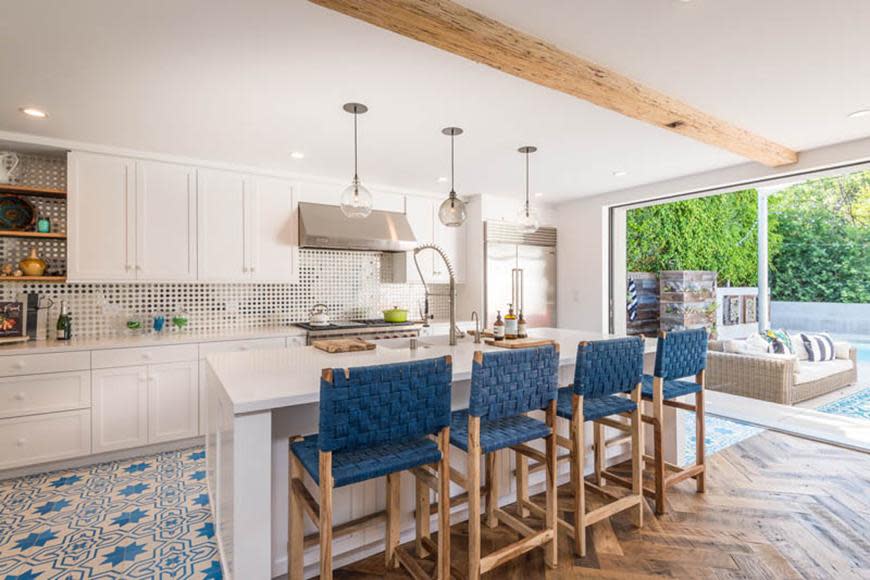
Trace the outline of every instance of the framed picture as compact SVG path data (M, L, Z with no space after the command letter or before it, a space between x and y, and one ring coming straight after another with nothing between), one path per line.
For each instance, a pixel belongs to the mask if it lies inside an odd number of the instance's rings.
M757 322L757 296L743 296L743 323L747 324Z
M0 341L4 341L19 339L23 337L26 329L26 311L22 302L2 301L0 304Z
M723 320L723 325L727 326L740 324L741 320L741 296L725 296L723 300L724 313Z

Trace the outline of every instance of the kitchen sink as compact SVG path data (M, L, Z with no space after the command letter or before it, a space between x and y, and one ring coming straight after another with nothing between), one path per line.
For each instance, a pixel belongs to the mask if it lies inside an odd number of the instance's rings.
M421 337L417 339L417 349L424 349L434 347L449 346L449 335L437 335L431 336ZM391 338L372 341L380 347L388 349L399 350L410 349L410 338ZM457 344L461 344L467 342L471 342L473 339L467 335L463 337L457 337Z

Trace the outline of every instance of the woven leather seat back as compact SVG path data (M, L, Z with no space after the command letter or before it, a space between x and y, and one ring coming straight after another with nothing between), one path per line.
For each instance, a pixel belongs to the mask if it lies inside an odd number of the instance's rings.
M693 376L705 369L708 349L706 329L700 328L691 330L668 332L658 338L655 366L654 375L667 380Z
M641 382L643 371L644 340L639 337L623 338L579 343L573 388L574 393L590 399L631 391Z
M491 420L515 416L529 411L544 409L550 401L556 399L558 382L558 363L559 355L554 345L549 345L544 347L483 353L482 363L475 361L473 365L469 414Z
M353 450L391 442L404 441L436 433L450 424L451 405L452 364L444 357L403 363L351 368L347 378L344 369L333 369L333 383L321 378L321 391L318 446L323 451Z

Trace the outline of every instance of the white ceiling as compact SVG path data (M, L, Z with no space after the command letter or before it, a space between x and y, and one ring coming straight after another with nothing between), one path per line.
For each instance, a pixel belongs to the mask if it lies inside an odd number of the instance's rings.
M59 138L324 176L350 178L352 168L351 117L340 109L343 102L359 100L372 109L360 119L360 171L363 181L425 191L447 190L435 180L449 173L449 142L439 129L454 124L467 130L457 141L457 189L462 193L522 194L522 158L514 149L529 143L539 147L532 164L532 187L550 201L599 193L745 162L742 158L621 116L299 0L127 0L26 1L0 0L0 129ZM798 150L870 136L870 118L846 119L847 113L870 106L870 34L870 3L865 0L693 0L536 1L534 11L526 0L462 0L463 4L611 68L745 128ZM50 112L47 120L30 119L17 111L23 105L36 105ZM290 159L293 150L305 151L305 160ZM629 170L627 177L613 177L616 170Z

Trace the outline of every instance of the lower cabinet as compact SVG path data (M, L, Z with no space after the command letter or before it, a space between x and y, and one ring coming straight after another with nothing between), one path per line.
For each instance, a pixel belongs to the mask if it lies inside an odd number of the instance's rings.
M86 455L91 452L90 430L91 412L88 408L76 410L27 416L0 420L0 469L17 467Z
M148 444L148 368L144 366L92 370L92 418L93 452L96 453L144 445Z
M193 437L198 434L198 408L199 404L197 362L192 361L148 366L148 443L155 443Z
M198 386L196 361L190 361L93 370L93 452L97 453L192 437L198 433Z

